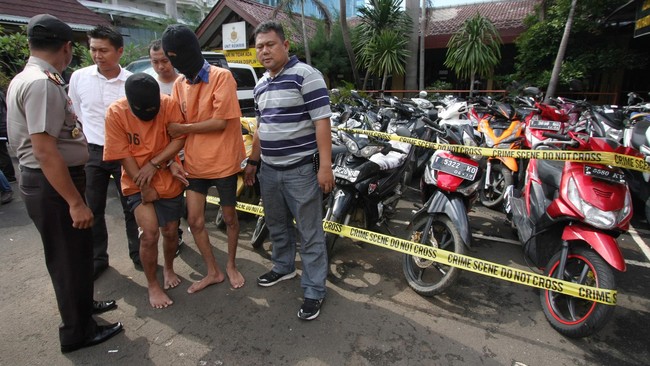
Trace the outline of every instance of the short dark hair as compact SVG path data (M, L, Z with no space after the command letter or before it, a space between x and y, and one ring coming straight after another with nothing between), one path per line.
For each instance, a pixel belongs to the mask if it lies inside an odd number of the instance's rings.
M149 51L157 51L162 49L162 43L161 39L156 39L152 41L151 42L149 45Z
M285 35L283 27L278 21L269 20L261 23L256 27L253 34L255 39L259 33L266 33L274 31L283 42L285 41Z
M97 25L97 26L88 32L87 34L89 38L100 39L108 39L112 46L113 46L117 49L124 47L124 42L123 38L121 34L115 30L113 28L101 25Z
M55 52L60 50L68 41L66 41L55 39L51 40L41 39L29 39L28 43L30 50L51 52Z

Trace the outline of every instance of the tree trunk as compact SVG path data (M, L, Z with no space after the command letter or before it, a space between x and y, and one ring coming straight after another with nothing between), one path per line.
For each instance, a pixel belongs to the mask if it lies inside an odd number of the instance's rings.
M385 72L383 76L381 87L381 93L380 95L382 99L384 96L384 91L386 90L386 86L388 77L388 72Z
M417 81L418 64L417 60L418 52L418 42L419 30L418 26L419 14L419 0L405 0L405 10L407 15L411 18L412 22L408 45L409 55L406 60L405 75L405 89L410 90L417 89L418 86Z
M425 37L427 21L426 10L426 0L422 0L421 5L421 10L419 48L419 75L418 90L425 90L424 80L425 72Z
M303 39L305 54L306 63L310 65L311 65L311 57L309 48L307 35L306 28L304 12L304 0L301 0L300 5L301 3L301 11L302 29Z
M350 61L350 65L352 70L354 83L355 88L359 86L360 82L359 75L356 65L356 61L354 52L351 44L350 33L347 21L346 6L346 0L340 0L340 21L341 25L343 42Z
M570 9L567 21L565 27L563 36L559 47L554 66L552 72L550 81L546 93L545 98L545 102L549 102L550 98L554 97L559 79L562 64L566 50L569 38L573 20L576 6L577 4L577 0L572 0Z
M469 97L473 97L474 95L474 88L475 76L475 72L472 72L470 79L470 88Z
M369 70L366 70L366 73L363 81L362 90L366 90L367 82L370 75L370 74Z

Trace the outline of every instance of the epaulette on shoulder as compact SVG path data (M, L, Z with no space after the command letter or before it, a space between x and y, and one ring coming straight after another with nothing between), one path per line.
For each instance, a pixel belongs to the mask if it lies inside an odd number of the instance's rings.
M43 71L50 81L54 82L56 85L63 86L66 84L65 81L61 75L57 73L53 73L47 70L43 70Z

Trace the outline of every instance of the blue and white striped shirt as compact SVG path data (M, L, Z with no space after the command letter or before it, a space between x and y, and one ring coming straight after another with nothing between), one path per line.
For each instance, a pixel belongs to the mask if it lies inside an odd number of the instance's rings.
M254 89L254 96L256 103L256 112L259 125L258 132L261 148L261 157L264 162L273 166L287 166L297 162L304 158L317 152L315 121L331 117L330 101L326 85L320 72L307 64L300 62L296 56L292 56L282 71L272 78L266 72Z

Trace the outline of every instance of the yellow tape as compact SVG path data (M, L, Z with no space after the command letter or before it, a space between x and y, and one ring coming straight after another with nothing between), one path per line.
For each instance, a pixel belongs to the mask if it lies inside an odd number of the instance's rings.
M260 206L241 202L237 201L235 206L236 210L240 211L245 212L259 216L264 216L263 206ZM208 195L206 198L207 202L212 204L219 205L220 203L220 198Z
M351 133L362 134L379 138L403 142L416 146L432 149L449 151L461 154L486 156L487 157L505 157L550 160L569 161L600 164L620 167L645 172L650 172L650 164L647 163L644 158L609 152L579 151L539 150L509 149L500 149L436 143L423 140L375 131L344 128L338 127L339 130Z
M581 285L491 262L468 256L427 246L419 243L329 221L323 220L323 228L326 232L361 241L395 251L415 256L476 273L528 286L556 292L609 305L616 305L617 291ZM235 209L257 215L264 215L262 206L237 202ZM214 204L219 204L219 198L212 196L207 196L207 202Z

